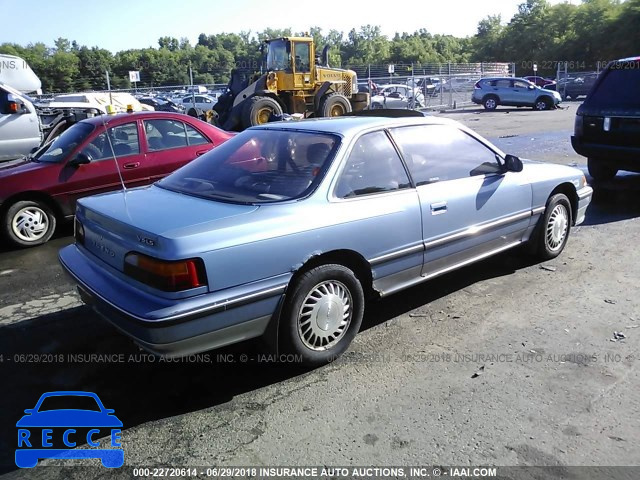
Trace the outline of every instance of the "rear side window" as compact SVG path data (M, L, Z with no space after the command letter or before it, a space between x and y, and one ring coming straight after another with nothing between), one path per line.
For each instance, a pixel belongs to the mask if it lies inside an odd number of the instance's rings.
M640 60L634 60L632 61L616 62L607 69L603 74L603 78L597 87L590 95L585 102L591 105L601 105L608 108L629 109L640 109Z
M386 134L380 131L363 135L355 144L349 156L345 170L341 174L336 190L336 196L340 198L348 198L365 195L392 191L410 187L409 179L401 160Z

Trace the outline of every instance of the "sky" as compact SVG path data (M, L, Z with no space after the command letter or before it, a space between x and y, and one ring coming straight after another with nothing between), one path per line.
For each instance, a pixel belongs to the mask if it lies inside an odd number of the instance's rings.
M72 0L0 0L0 5L5 21L0 32L0 43L8 42L23 45L40 42L52 47L56 38L61 37L77 41L80 45L97 46L114 52L134 48L158 47L158 38L162 36L187 37L194 46L199 34L236 33L243 31L260 32L267 28L291 28L293 32L307 30L313 26L321 27L326 35L331 28L345 33L367 24L380 26L384 35L391 37L397 32L411 33L424 27L432 34L449 34L462 37L475 35L479 21L489 15L501 14L504 24L509 21L524 0L420 0L357 2L353 0L345 2L311 2L284 0L272 2L261 0L152 0L111 0L107 2L96 2ZM559 3L566 0L551 0L550 3Z

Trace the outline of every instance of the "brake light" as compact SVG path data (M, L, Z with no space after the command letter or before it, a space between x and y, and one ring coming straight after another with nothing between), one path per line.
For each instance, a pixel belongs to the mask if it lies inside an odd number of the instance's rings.
M157 289L164 291L175 292L194 288L207 285L204 265L201 259L197 258L177 261L165 261L141 254L132 252L126 255L124 261L124 273L132 278Z

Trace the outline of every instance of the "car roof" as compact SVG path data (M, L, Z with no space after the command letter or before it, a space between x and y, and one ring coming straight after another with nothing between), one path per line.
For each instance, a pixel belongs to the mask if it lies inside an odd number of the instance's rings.
M185 121L187 116L193 120L194 118L184 114L180 113L153 111L148 112L120 113L110 115L106 114L82 120L80 123L88 123L94 125L102 125L103 121L109 123L119 123L134 119L133 120L149 118L158 118L173 119L183 121Z
M314 132L323 132L343 135L348 136L352 136L366 130L378 128L389 128L412 125L450 125L463 126L455 121L447 118L430 116L428 117L420 117L416 116L395 118L379 116L368 116L349 116L329 118L317 118L298 121L280 122L275 122L251 128L254 129L273 129L300 130Z

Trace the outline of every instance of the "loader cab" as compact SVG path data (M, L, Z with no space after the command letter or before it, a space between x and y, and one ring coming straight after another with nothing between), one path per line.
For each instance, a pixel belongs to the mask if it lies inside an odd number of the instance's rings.
M310 89L314 87L314 65L315 55L312 37L291 37L271 40L267 42L266 66L268 71L274 71L278 73L278 90Z

